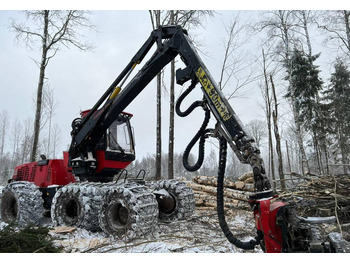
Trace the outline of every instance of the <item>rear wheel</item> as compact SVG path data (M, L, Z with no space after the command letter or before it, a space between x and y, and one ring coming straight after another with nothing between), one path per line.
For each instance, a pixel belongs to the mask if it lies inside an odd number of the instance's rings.
M52 201L51 208L51 215L52 221L55 225L78 226L82 223L83 217L83 208L82 204L80 200L80 189L78 185L73 184L69 184L59 189L56 193Z
M165 180L161 181L157 181L153 186L155 190L159 190L163 189L167 191L172 198L174 203L173 205L163 205L159 204L159 220L162 222L171 222L179 220L184 220L190 218L194 211L195 207L195 201L193 192L191 188L187 186L185 182L174 180Z
M1 217L4 222L9 223L13 222L17 222L19 226L25 226L31 224L38 225L43 216L44 211L42 194L37 186L32 183L23 181L13 182L7 185L3 190L1 200Z

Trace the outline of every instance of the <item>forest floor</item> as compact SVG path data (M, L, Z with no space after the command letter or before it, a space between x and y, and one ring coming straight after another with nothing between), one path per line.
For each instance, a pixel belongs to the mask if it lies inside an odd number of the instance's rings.
M93 233L83 229L74 229L74 231L69 233L50 233L55 237L59 238L55 243L63 248L63 252L94 253L241 253L245 252L252 253L259 253L263 251L258 247L250 251L243 251L230 244L222 232L218 222L216 212L210 211L195 211L194 215L186 221L173 222L169 224L159 223L152 234L143 239L137 239L130 242L126 242L109 237L106 237L102 232ZM234 214L226 217L227 221L232 232L239 238L245 242L255 235L254 222L252 216L252 212L241 210L236 210Z
M154 232L146 237L128 242L118 239L112 237L108 237L101 232L92 232L79 228L66 228L62 227L54 228L50 218L46 218L44 225L52 229L50 234L56 239L55 244L62 249L63 253L262 253L261 248L257 246L254 250L247 251L237 248L228 241L222 232L218 222L216 211L212 209L202 210L198 208L189 220L170 223L160 223L156 225ZM310 179L306 182L295 187L291 190L280 193L284 197L302 197L317 200L317 210L327 211L325 216L333 215L334 211L333 209L337 210L336 216L346 221L342 226L344 238L349 241L350 239L350 224L348 221L350 214L350 210L348 192L350 184L349 175L338 177L325 177L314 179ZM256 231L254 223L253 212L245 208L241 208L237 206L236 208L225 208L227 212L226 219L230 229L235 236L243 241L247 241L256 235ZM338 224L325 226L324 231L338 231L339 225ZM7 224L0 222L0 230Z

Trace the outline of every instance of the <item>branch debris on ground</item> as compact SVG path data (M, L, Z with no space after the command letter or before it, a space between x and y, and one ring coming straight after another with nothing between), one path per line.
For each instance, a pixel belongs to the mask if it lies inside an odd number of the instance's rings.
M216 211L216 177L199 176L186 183L193 188L196 201L196 209L192 217L185 221L174 222L169 224L159 223L152 234L142 239L138 239L128 242L105 235L101 232L91 232L84 229L72 227L53 227L49 219L46 226L52 228L48 233L54 240L55 248L67 253L175 253L262 253L260 246L250 251L243 251L230 244L222 232L218 222ZM350 229L350 198L348 194L350 186L350 179L349 175L338 176L312 177L290 189L280 192L280 199L306 199L309 204L300 209L302 216L337 216L337 225L321 225L327 233L335 231L342 233L347 241ZM256 235L256 231L252 212L247 200L252 191L252 173L247 173L235 181L225 180L225 207L226 219L233 234L243 241L247 241ZM2 232L6 228L6 224L1 222Z

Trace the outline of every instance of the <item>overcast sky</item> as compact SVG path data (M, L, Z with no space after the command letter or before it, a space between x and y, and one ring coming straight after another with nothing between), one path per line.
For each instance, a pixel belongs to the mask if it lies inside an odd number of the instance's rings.
M92 21L98 28L98 32L85 32L87 39L95 44L96 48L91 52L81 52L74 48L63 50L52 59L47 68L46 75L48 84L54 89L55 98L58 105L54 119L61 129L61 149L66 150L70 140L71 121L78 116L80 111L91 108L127 64L148 37L151 31L151 24L148 11L93 11ZM0 11L0 83L1 87L0 110L7 110L11 121L17 118L20 122L29 117L34 118L33 99L36 91L39 71L32 59L39 59L40 53L15 44L14 35L8 28L10 17L23 21L23 14L17 11ZM153 81L133 102L126 110L134 114L132 122L135 129L137 152L138 156L142 156L148 153L152 154L155 150L155 133L156 127L155 120L156 116L155 111L156 101L155 82ZM215 79L220 75L218 69L222 58L223 50L224 24L229 22L235 14L231 11L218 12L214 19L208 18L205 24L205 29L200 28L194 32L203 43L202 50L207 53L202 57ZM185 119L176 118L176 127L175 136L176 151L181 152L198 129L202 121L203 113L199 111L195 114ZM241 98L232 101L232 106L244 122L252 119L250 112L258 108L255 99L246 99ZM168 109L169 97L165 94L163 98L163 121L162 125L164 134L163 149L165 153L167 149ZM194 99L200 99L202 94L197 92L184 105L192 103ZM176 98L184 88L177 86Z
M138 11L93 11L92 22L98 27L98 32L84 32L88 40L94 43L96 47L93 52L80 52L76 48L62 49L50 62L46 71L47 83L54 89L55 99L58 104L53 121L61 127L61 138L60 151L66 150L70 142L71 121L79 115L80 111L91 108L127 64L148 37L152 29L148 10ZM36 92L39 73L38 68L32 59L39 60L40 55L37 51L27 49L14 43L14 34L9 31L9 19L14 18L23 21L24 17L20 11L0 11L0 111L7 110L11 121L15 119L22 121L28 118L34 118L33 98ZM152 81L148 87L140 94L126 110L134 115L132 122L135 129L137 157L155 153L156 110L156 81ZM224 54L223 41L225 34L224 25L229 23L238 11L219 11L215 18L208 18L204 24L205 28L199 28L192 33L203 43L202 49L206 54L201 56L215 80L219 78L220 66ZM231 105L241 120L245 124L254 119L263 118L264 114L259 104L261 101L259 88L256 83L244 97L230 100ZM182 152L190 140L199 128L203 118L203 112L197 109L196 113L184 119L175 118L175 148L176 152ZM163 152L167 152L168 107L169 97L165 94L163 98L163 118L162 122L163 134ZM194 99L201 99L202 95L200 91L191 96L184 105L192 103ZM255 15L253 11L239 12L243 20ZM253 46L259 44L257 39L251 46L252 52L261 52ZM176 86L176 99L183 90L183 87Z

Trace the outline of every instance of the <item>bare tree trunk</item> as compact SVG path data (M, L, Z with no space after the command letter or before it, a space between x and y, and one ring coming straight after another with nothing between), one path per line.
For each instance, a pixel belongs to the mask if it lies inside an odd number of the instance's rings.
M308 55L311 63L313 63L312 58L311 60L312 52L312 47L308 29L308 20L307 13L305 12L309 12L311 11L302 10L300 11L298 11L301 15L300 21L302 22L302 27L304 30L306 40L308 48ZM316 160L318 168L319 173L322 174L321 161L319 151L319 144L317 138L317 133L314 129L312 132L312 135L313 139L315 154L316 152ZM318 94L316 95L316 99L317 103L319 101ZM316 114L317 112L319 110L316 110Z
M156 150L155 169L156 167L155 174L155 179L160 181L161 177L161 168L162 154L161 149L162 151L161 132L161 72L157 74L157 105L156 122L157 120L156 127ZM154 29L158 28L161 24L160 20L161 12L160 10L155 10L151 11L151 9L149 12L153 29Z
M0 161L3 157L4 149L6 133L8 122L8 115L7 111L3 111L0 116L2 128L1 133L1 138L0 155Z
M350 12L346 10L343 10L344 17L344 21L346 29L345 28L347 43L348 43L347 45L349 52L350 50L350 27L349 20Z
M289 171L291 174L292 171L290 157L289 148L287 140L285 140L287 154L287 158Z
M316 131L313 131L312 133L312 137L313 141L314 149L316 156L317 168L320 176L321 174L322 176L322 172L321 161L319 151L319 147L317 138Z
M275 109L272 113L274 126L274 131L276 142L276 149L278 157L278 165L279 175L281 183L281 188L284 189L286 188L285 182L285 178L283 168L283 162L281 148L281 140L278 128L278 106L277 99L274 82L273 81L272 75L270 75L270 79L271 85L274 101Z
M23 41L29 47L36 48L35 43L39 40L41 44L41 60L36 62L39 66L40 69L38 83L36 98L36 104L34 124L33 144L30 158L33 163L36 159L39 142L42 117L43 91L45 76L45 71L50 59L52 59L60 49L62 45L66 47L72 45L83 51L88 50L93 48L88 42L80 43L79 39L82 35L77 32L77 28L86 27L93 29L93 25L90 25L89 19L85 17L86 11L72 10L61 11L37 10L33 10L29 11L25 11L26 17L28 23L18 23L13 20L10 27L16 32L16 39L19 41ZM29 28L32 26L37 28Z
M52 124L53 116L54 116L57 104L55 103L54 90L48 86L48 87L43 90L43 103L44 101L43 110L43 114L47 116L48 126L47 146L47 150L45 153L47 158L51 158L52 156L51 151L52 143L51 139L52 135Z
M291 92L291 99L294 119L296 130L297 139L301 155L302 163L302 170L303 174L305 173L304 168L304 163L306 166L307 172L309 172L309 167L306 156L303 144L303 142L301 134L301 127L299 119L299 113L296 109L295 103L296 101L295 92L292 83L291 79L292 65L290 65L289 72L289 81ZM289 16L292 11L278 10L279 17L280 21L281 31L281 37L284 45L285 51L285 60L289 62L290 46L291 40L289 36L289 32L290 30L291 24L289 24L288 19Z
M156 139L156 172L155 176L156 180L160 180L161 178L161 160L162 162L161 155L162 146L161 135L161 72L157 74L157 110ZM156 17L156 21L157 29L160 25L160 10L157 10Z
M340 145L341 157L341 161L343 165L343 171L345 175L347 173L347 169L346 164L347 164L346 159L346 151L345 149L346 143L344 135L344 129L345 129L343 125L340 125L339 129L338 130Z
M290 157L289 147L288 144L287 140L285 140L286 148L287 159L288 163L289 172L291 175L292 171ZM294 183L293 176L290 176L291 178L292 185L294 186Z
M43 37L42 44L42 56L40 66L40 70L36 102L36 110L34 124L34 133L33 146L31 156L31 162L34 162L36 159L38 145L40 129L40 122L42 106L42 99L43 89L45 74L45 70L47 62L47 42L48 30L49 22L48 18L49 14L49 11L45 10L44 21Z
M302 26L304 30L305 34L305 36L307 43L309 53L309 57L311 57L312 53L312 47L309 34L308 27L308 20L306 12L310 12L311 11L302 10L298 12L300 12L301 13L302 17L301 22L302 20Z
M171 68L170 95L170 100L169 121L169 136L168 157L168 178L173 180L174 176L174 114L175 94L174 96L175 88L175 60L174 60L172 61L171 62ZM174 10L170 10L170 24L174 24Z
M274 166L274 161L273 146L271 128L271 103L269 91L268 81L266 69L266 60L264 50L262 50L263 60L263 67L265 83L265 91L263 91L265 98L266 114L268 130L269 148L269 167L273 182L273 189L276 190L276 186L277 186L276 182Z
M155 176L156 180L160 180L161 178L161 151L162 147L161 134L161 73L160 73L158 74L157 75L157 115L156 134L156 172Z
M293 105L294 120L296 128L296 133L299 149L299 150L301 154L301 163L302 173L305 174L310 172L309 164L307 159L306 156L305 150L303 144L302 136L302 132L299 120L298 121L299 115L299 114L296 109L295 105Z

